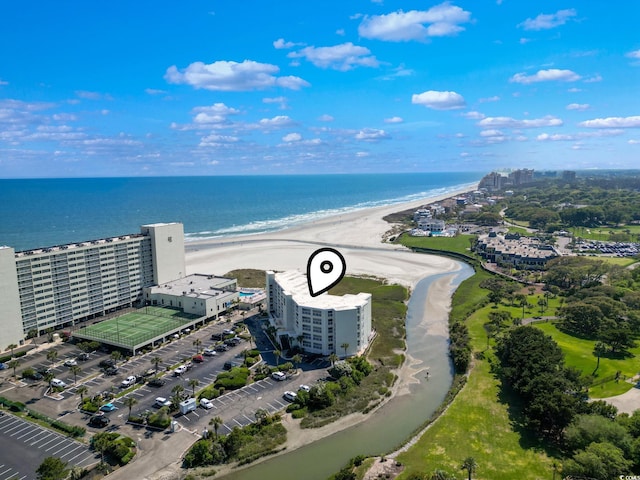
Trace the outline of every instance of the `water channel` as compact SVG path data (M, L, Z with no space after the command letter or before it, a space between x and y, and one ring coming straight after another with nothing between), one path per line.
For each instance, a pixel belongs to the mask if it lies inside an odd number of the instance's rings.
M429 289L434 282L443 278L449 282L449 295L464 280L473 274L473 269L464 263L457 262L460 269L454 272L427 277L418 282L410 298L406 320L407 338L407 358L413 374L413 381L366 421L324 438L309 445L224 476L224 480L298 480L302 478L310 480L324 480L344 466L350 458L360 454L376 455L390 451L409 438L416 428L429 418L443 400L452 382L453 370L448 354L448 338L446 328L446 312L438 316L426 310Z

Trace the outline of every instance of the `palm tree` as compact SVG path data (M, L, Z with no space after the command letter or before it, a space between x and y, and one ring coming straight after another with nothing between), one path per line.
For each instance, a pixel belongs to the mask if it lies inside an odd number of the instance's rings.
M111 357L117 365L118 361L120 361L122 358L122 354L120 351L116 350L115 350L111 353Z
M77 366L78 365L74 365L70 367L70 371L74 376L74 383L77 383L77 374L78 374L82 371L81 367Z
M302 335L298 335L296 338L298 345L302 348L303 343L304 339L304 335L300 334Z
M128 407L129 411L129 418L131 415L132 407L136 405L138 403L137 399L134 398L130 396L124 398L124 405Z
M58 356L58 352L55 350L49 350L46 356L47 360L51 361L52 366Z
M84 395L88 393L88 387L84 385L82 385L78 387L77 386L76 393L80 396L81 400L81 404L84 404Z
M48 382L49 386L50 389L51 387L51 382L55 377L55 376L52 372L48 372L43 375L44 379Z
M219 427L223 424L223 420L219 416L215 416L217 417L213 417L209 422L209 425L213 426L216 437L217 439L218 437L218 431Z
M349 343L346 342L341 344L341 348L343 348L345 352L345 358L347 355L347 350L349 347L350 346Z
M171 399L173 404L175 408L177 408L182 400L182 395L184 391L184 387L182 385L178 384L173 387L171 391L172 391L173 395Z
M449 480L449 478L448 474L444 471L440 469L437 469L433 471L433 473L429 476L429 480Z
M281 356L282 352L278 349L277 349L273 351L273 354L276 358L276 366L280 365L279 364L279 360Z
M292 357L292 361L296 367L297 370L299 364L302 363L302 355L298 354L296 354Z
M335 362L336 362L340 359L339 358L335 352L333 353L331 353L328 358L331 363L332 366L334 366Z
M192 342L196 349L197 353L200 353L200 347L202 344L202 340L198 338L197 338Z
M160 357L156 355L157 356L153 356L150 361L154 365L156 373L158 373L159 365L161 362L162 364L162 360Z
M192 397L196 398L195 397L195 389L200 383L200 381L198 379L194 378L192 379L190 379L188 383L192 388Z
M11 359L7 364L8 367L13 369L13 376L16 377L16 368L20 365L20 361L17 359Z
M594 351L593 352L597 357L597 364L595 369L592 375L596 373L599 368L600 359L602 355L606 354L606 345L602 342L597 342L594 347Z
M14 355L14 349L18 347L18 345L12 343L7 346L7 349L11 350L11 357L15 356Z
M472 457L468 457L466 458L465 458L461 466L462 471L463 470L467 470L468 474L468 480L472 480L472 475L476 470L478 466L474 458Z

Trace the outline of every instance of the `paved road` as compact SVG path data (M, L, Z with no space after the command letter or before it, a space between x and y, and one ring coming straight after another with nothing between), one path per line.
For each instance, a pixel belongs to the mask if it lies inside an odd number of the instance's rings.
M46 457L52 456L57 457L70 464L82 467L86 467L99 461L94 452L90 451L88 446L57 433L16 417L8 413L4 413L0 418L0 450L2 454L0 461L0 480L17 479L36 479L36 469Z

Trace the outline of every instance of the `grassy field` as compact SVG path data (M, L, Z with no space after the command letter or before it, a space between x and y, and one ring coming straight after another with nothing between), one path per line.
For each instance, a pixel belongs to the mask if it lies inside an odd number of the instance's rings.
M472 255L469 249L470 249L472 239L475 239L475 235L467 235L463 234L455 237L415 237L405 234L397 240L403 245L409 247L418 247L446 251L451 251L467 255Z
M233 270L223 275L223 277L232 278L236 278L238 282L238 287L249 288L260 288L264 289L266 285L266 275L264 270L250 269L236 269L238 270Z
M638 260L632 257L626 257L622 258L618 257L612 257L600 256L596 258L612 265L617 265L622 267L626 267L633 264L638 262Z
M569 228L568 231L572 232L574 236L585 239L603 241L608 241L611 233L618 233L625 234L628 230L633 237L631 241L638 241L636 236L640 234L640 225L629 225L631 226L613 227L599 227L593 228L577 227Z
M492 307L486 306L476 311L467 320L474 352L485 352L486 358L476 358L466 385L447 410L425 433L416 444L397 458L407 467L399 479L409 478L412 473L429 474L436 469L442 469L452 474L463 476L460 466L465 457L473 456L479 466L473 478L499 480L551 478L553 460L533 441L513 428L518 419L511 418L510 410L515 409L502 399L499 382L490 370L491 353L487 350L487 335L483 326ZM452 315L459 317L474 309L474 305L486 295L486 290L480 289L478 283L489 274L483 272L462 283L454 297Z
M535 325L553 338L564 352L566 365L578 368L586 375L592 375L597 364L597 357L592 354L596 341L578 338L562 332L552 323L536 323ZM615 375L619 370L625 377L632 377L640 373L640 345L629 351L635 356L621 359L602 357L600 361L600 365L596 374L596 379L609 377ZM633 384L621 380L617 382L613 380L606 383L592 387L589 393L592 398L602 398L621 394L633 387Z
M135 312L131 312L112 319L81 328L76 332L97 341L108 341L120 343L131 347L141 344L170 330L179 328L189 320L195 318L193 315L185 314L179 310L159 307L149 306Z

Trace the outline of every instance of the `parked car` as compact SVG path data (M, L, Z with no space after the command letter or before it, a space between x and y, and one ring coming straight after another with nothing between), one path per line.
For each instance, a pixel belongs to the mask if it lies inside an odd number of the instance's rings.
M223 368L225 370L230 370L235 366L233 362L229 361L228 361L224 363Z
M105 374L111 376L116 375L118 371L118 368L114 366L113 366L105 369Z
M102 368L107 368L115 366L116 362L112 359L103 359L103 360L99 362L99 367Z
M110 423L110 419L107 417L103 415L94 415L90 418L89 423L89 425L95 427L102 428L106 426Z
M200 354L199 354L192 356L192 361L197 363L201 363L204 362L204 356Z
M148 383L149 386L158 387L160 387L166 384L166 380L162 378L155 378L151 380Z
M25 369L25 370L22 375L24 379L25 378L26 378L34 380L41 380L44 378L42 374L32 369Z
M187 370L189 370L193 367L193 363L192 361L188 361L184 363L184 367L185 366Z
M207 356L215 356L216 354L216 353L215 349L209 348L205 348L203 352L204 355Z
M213 408L213 404L210 399L202 398L200 401L200 406L206 409L210 409Z
M111 403L106 403L108 404L105 404L100 407L100 411L106 412L110 412L116 410L117 408L116 406Z
M4 370L8 368L8 366L4 363L0 362L0 370Z
M64 366L70 367L73 366L77 366L77 361L74 359L67 359L66 361L65 359Z
M282 381L286 380L286 376L283 372L279 372L279 371L277 372L273 372L271 376L272 376L273 379L278 381Z
M60 387L64 388L68 385L63 381L59 379L55 378L51 380L51 385L54 387Z
M235 335L235 331L231 329L225 329L224 331L223 329L223 334L226 335Z
M289 401L293 402L297 399L297 395L295 392L289 391L285 391L283 395L284 398Z
M122 388L126 388L131 386L135 384L137 379L136 378L135 376L129 376L121 382L121 386Z
M224 337L224 335L220 333L215 333L211 335L211 339L214 340L222 340Z
M310 392L310 387L308 386L309 385L303 384L299 386L299 390L301 391Z
M239 337L231 337L233 338L226 339L224 342L226 345L231 346L236 346L240 344L241 340Z
M166 399L165 397L156 397L156 398L153 405L155 408L167 407L171 406L171 401Z
M226 345L224 344L220 344L215 346L215 350L218 352L224 352L228 350L230 348Z
M174 377L175 376L179 376L183 374L187 371L187 367L183 365L182 365L173 370Z
M44 376L45 375L51 373L51 369L46 367L42 367L42 366L36 368L36 372L39 373Z
M75 358L80 361L85 361L89 360L89 354L85 352L81 353Z

